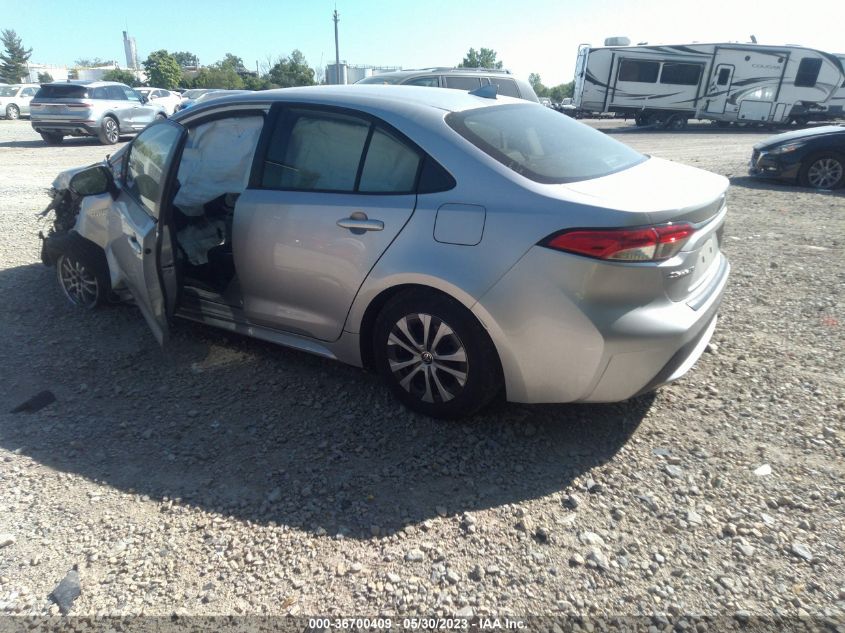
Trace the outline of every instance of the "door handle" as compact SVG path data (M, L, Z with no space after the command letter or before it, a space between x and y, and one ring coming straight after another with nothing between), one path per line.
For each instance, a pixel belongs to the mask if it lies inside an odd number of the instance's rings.
M143 249L137 238L134 236L130 236L128 240L131 247L138 255L142 254Z
M365 212L359 211L354 211L348 218L344 218L337 221L337 226L351 230L353 233L360 234L366 231L380 231L384 229L384 223L379 220L369 220Z

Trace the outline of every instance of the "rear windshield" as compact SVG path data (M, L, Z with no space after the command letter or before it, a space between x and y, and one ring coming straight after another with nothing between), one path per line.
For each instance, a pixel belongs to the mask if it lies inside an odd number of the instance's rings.
M378 75L374 75L360 80L355 83L362 84L387 84L394 85L398 84L402 81L403 77L387 76Z
M36 98L87 98L88 94L86 86L73 84L49 84L42 86L36 95Z
M460 112L454 112L446 116L446 122L458 133L484 152L517 173L537 182L548 184L559 184L595 178L623 170L645 161L647 157L596 130L543 106L527 104L488 107Z

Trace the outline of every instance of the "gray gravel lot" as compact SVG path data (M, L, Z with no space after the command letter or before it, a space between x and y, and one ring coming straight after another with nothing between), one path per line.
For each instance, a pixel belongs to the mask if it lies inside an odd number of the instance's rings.
M713 344L690 375L653 395L617 405L518 406L500 403L465 423L439 423L398 407L374 374L185 322L175 323L171 346L159 350L136 308L123 305L88 314L73 310L61 297L52 270L40 265L37 213L48 201L44 191L59 170L100 160L110 150L86 139L48 148L24 121L0 121L0 334L0 613L56 614L48 594L75 564L83 587L71 614L516 614L645 615L695 623L704 615L831 616L845 612L845 311L845 196L747 180L744 172L751 146L769 132L727 132L695 127L683 133L632 131L616 121L599 124L639 150L728 175L733 182L725 246L734 269ZM41 390L51 390L57 401L34 413L7 413Z

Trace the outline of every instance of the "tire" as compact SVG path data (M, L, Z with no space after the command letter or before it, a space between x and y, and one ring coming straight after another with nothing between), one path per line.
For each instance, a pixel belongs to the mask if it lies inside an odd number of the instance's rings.
M452 419L470 416L489 403L501 390L503 382L498 356L490 338L471 313L456 301L440 293L424 290L410 290L398 294L386 304L376 319L373 343L376 366L393 394L410 409L435 418Z
M49 145L60 145L63 141L64 136L60 133L48 132L41 132L40 134L43 140Z
M638 127L643 127L649 124L649 119L648 115L640 113L635 115L634 118L635 125Z
M15 104L11 104L6 107L5 115L6 119L10 120L14 120L18 119L20 115L20 110Z
M804 160L799 176L800 183L805 186L823 190L832 190L845 185L845 159L842 155L831 152L822 152L812 155Z
M103 252L98 246L78 236L70 234L55 247L58 253L55 263L58 283L65 297L72 305L90 310L98 307L107 302L111 292L110 280L107 261Z
M119 141L120 133L118 122L111 116L104 116L100 129L98 133L98 137L101 143L107 145L114 145Z
M669 130L676 131L680 131L684 130L687 126L688 122L688 118L684 115L679 114L675 114L670 117L666 123L665 127Z

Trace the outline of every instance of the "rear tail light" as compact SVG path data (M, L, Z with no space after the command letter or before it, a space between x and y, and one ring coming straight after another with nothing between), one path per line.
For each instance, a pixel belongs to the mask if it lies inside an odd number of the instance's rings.
M66 104L66 107L70 109L89 109L93 108L93 103L87 102L82 102L80 103Z
M573 229L554 234L542 241L540 245L553 249L576 254L605 260L638 262L649 261L663 261L676 255L694 232L693 227L685 223L627 229Z

